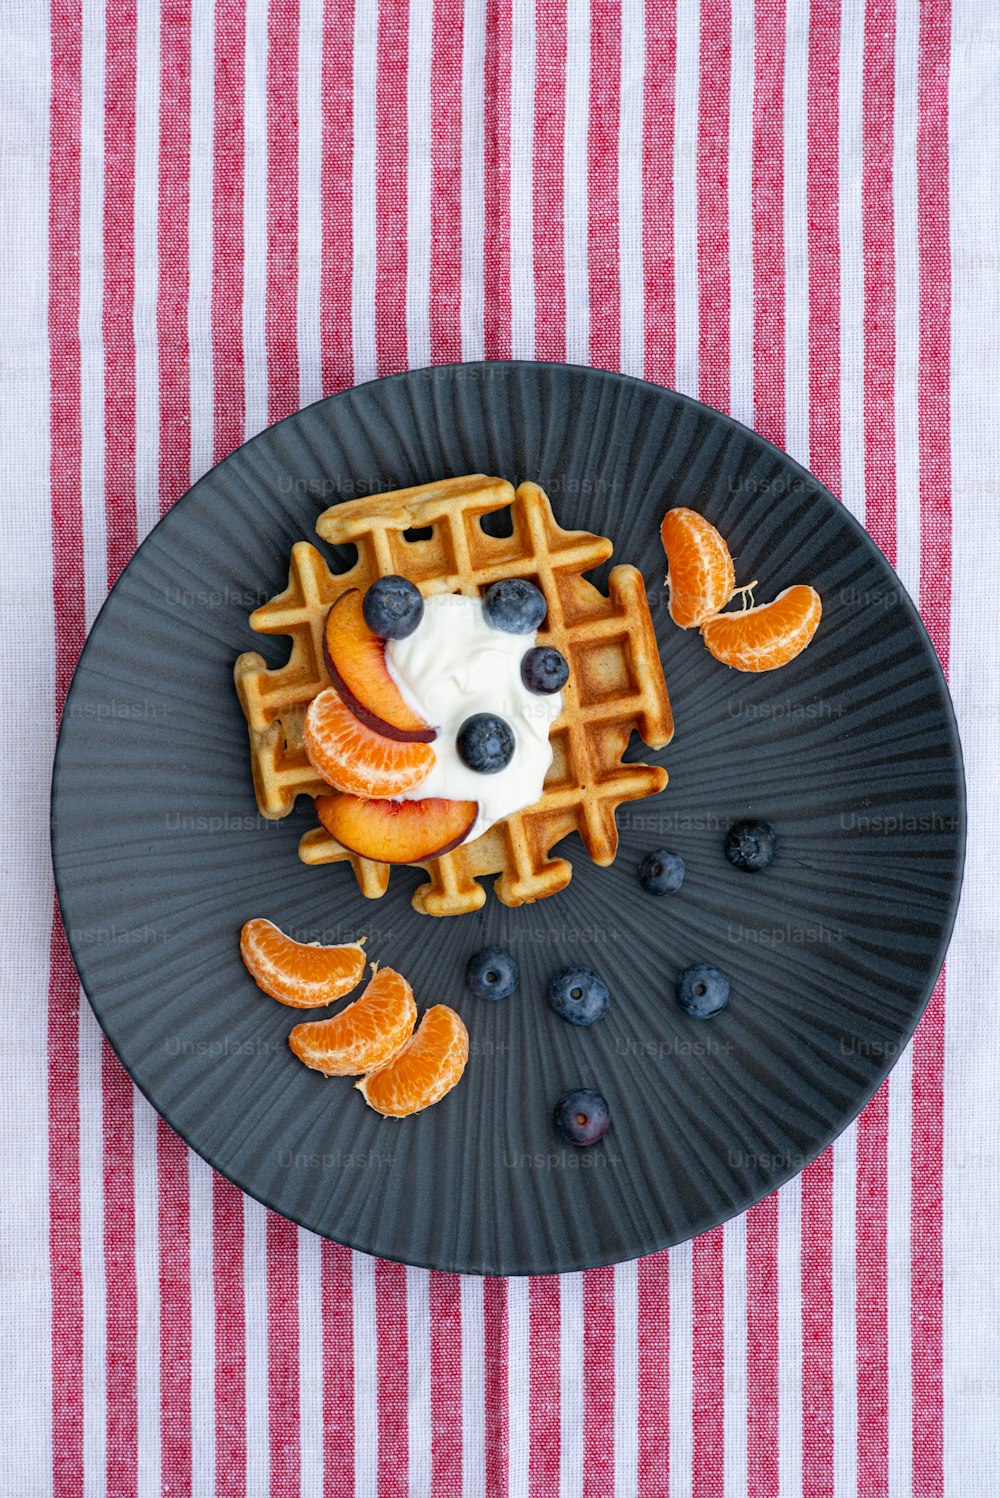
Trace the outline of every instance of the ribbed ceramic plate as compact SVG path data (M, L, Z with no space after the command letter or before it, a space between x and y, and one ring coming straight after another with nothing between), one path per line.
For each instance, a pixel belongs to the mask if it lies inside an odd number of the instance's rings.
M498 363L426 370L379 381L321 402L261 434L210 472L166 515L126 568L91 633L68 698L53 776L53 846L60 901L76 965L97 1016L125 1066L160 1113L213 1166L270 1207L322 1234L378 1255L453 1271L520 1274L571 1270L641 1255L713 1227L769 1192L826 1147L875 1091L917 1023L942 963L958 900L965 834L960 746L942 673L918 616L891 569L851 515L802 468L738 424L690 400L642 382L575 367ZM479 914L437 922L410 909L417 871L397 870L383 900L365 902L348 867L305 868L295 853L310 807L272 824L255 813L244 725L230 676L236 654L250 647L279 663L287 642L252 636L247 613L285 585L289 549L336 500L475 470L542 483L562 524L607 534L645 577L676 720L675 741L657 756L671 777L662 797L621 809L619 857L611 869L591 867L576 837L563 846L575 869L569 889L545 903L510 911L491 896ZM472 1034L465 1079L439 1106L404 1122L379 1119L349 1084L304 1069L285 1042L296 1015L260 993L239 962L238 930L253 915L265 915L301 939L335 942L368 933L368 952L410 977L420 1007L441 1001L459 1009ZM682 503L704 512L730 541L740 583L759 578L758 602L797 582L812 582L824 599L823 623L807 653L784 670L754 678L725 669L668 619L658 528L664 509ZM614 994L608 1017L591 1029L571 1028L545 1005L549 974L572 960L602 970ZM586 1152L561 1145L549 1125L555 1099L577 1084L600 1090L615 1120L604 1143ZM727 971L733 988L729 1010L709 1023L685 1018L672 997L677 972L703 959ZM521 990L509 1002L476 1002L463 988L466 958L488 942L508 946L521 963ZM721 841L734 818L765 817L779 832L780 857L767 873L747 877L726 864ZM684 856L688 879L676 898L650 898L635 879L642 854L665 845Z

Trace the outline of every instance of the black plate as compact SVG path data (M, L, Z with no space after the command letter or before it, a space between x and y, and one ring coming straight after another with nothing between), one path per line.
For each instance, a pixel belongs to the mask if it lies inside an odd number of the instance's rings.
M372 383L319 403L261 434L208 473L161 521L124 572L91 633L68 698L53 775L53 851L62 912L80 977L112 1045L147 1098L192 1147L245 1191L308 1228L374 1254L448 1270L509 1274L565 1271L640 1255L711 1228L771 1191L825 1147L863 1107L914 1028L938 975L956 911L964 846L964 788L956 724L939 664L912 603L863 528L804 469L731 419L651 384L573 366L497 363L421 370ZM290 547L335 500L473 471L541 482L562 524L603 532L645 574L675 716L676 740L658 756L671 778L662 797L621 809L621 851L610 870L590 866L576 837L563 845L575 868L569 889L546 902L511 912L490 896L482 913L438 922L415 914L408 900L419 873L399 870L382 901L364 901L347 866L307 869L295 855L308 807L275 825L255 814L245 730L230 678L236 654L251 647L279 663L288 642L252 636L246 614L284 585ZM410 977L420 1006L443 1001L459 1009L471 1030L472 1054L463 1083L436 1108L403 1122L377 1118L347 1083L306 1071L285 1045L295 1015L259 993L239 962L237 931L249 915L266 915L300 938L336 942L368 932L368 951ZM702 510L728 537L741 583L760 577L759 602L800 581L820 589L825 617L809 652L780 672L752 678L714 663L696 633L676 630L665 607L659 520L676 503ZM548 975L570 960L600 968L614 991L608 1017L589 1031L568 1026L545 1005ZM572 1085L594 1086L608 1096L615 1123L604 1144L584 1152L560 1145L549 1126L553 1102ZM522 988L510 1002L475 1002L462 986L466 957L488 941L505 943L521 960ZM705 959L731 976L731 1007L709 1023L685 1018L672 998L677 971ZM746 814L768 818L780 834L780 859L762 875L739 874L721 856L725 829ZM677 898L652 899L635 880L640 855L664 844L685 857L688 879Z

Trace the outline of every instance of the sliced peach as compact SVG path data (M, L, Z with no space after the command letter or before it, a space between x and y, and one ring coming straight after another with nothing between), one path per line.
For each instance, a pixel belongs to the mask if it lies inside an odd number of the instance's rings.
M386 643L369 629L364 619L362 593L357 589L351 589L340 596L329 611L324 630L324 643L327 669L331 680L342 699L363 724L387 738L404 741L431 742L435 736L435 729L429 726L409 707L389 673L385 658Z
M464 841L474 825L478 812L477 802L433 798L405 801L377 800L344 794L332 797L319 796L314 804L322 825L346 849L372 861L394 864L423 863L447 853Z
M391 740L375 732L360 721L331 686L317 695L307 711L303 732L303 745L310 762L327 783L337 790L377 799L398 796L420 784L429 774L435 763L434 749L426 743Z

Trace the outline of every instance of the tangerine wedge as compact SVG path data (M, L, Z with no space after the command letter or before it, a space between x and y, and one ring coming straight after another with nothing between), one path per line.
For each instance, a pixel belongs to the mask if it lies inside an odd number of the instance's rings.
M332 687L323 691L312 701L306 715L303 733L303 744L310 762L327 783L340 791L377 799L398 796L426 779L435 762L435 752L428 743L387 739L362 723Z
M666 513L661 524L661 537L668 563L669 611L674 622L681 628L697 627L728 604L735 590L734 566L727 544L715 527L701 515L687 508L677 507Z
M364 1077L355 1084L371 1107L380 1114L395 1117L405 1117L429 1107L445 1096L461 1078L468 1060L469 1040L467 1029L458 1014L448 1006L438 1005L427 1010L416 1032L393 1061Z
M329 610L324 629L324 652L329 677L344 702L367 727L387 738L403 741L431 742L437 734L406 702L390 674L386 661L386 643L368 628L363 615L363 597L359 589L350 589L340 596Z
M714 658L735 669L746 672L764 672L783 666L800 654L810 642L820 622L823 607L818 593L809 585L796 585L784 590L770 603L738 612L719 615L706 621L701 627L704 643Z
M328 1019L299 1024L291 1032L288 1044L304 1065L330 1076L356 1076L390 1063L410 1040L416 1020L416 1008L409 983L395 970L385 967L377 970L361 996L338 1014Z
M366 965L361 943L332 946L298 943L286 935L270 921L262 918L254 918L244 923L240 938L240 949L243 962L259 987L270 996L291 1007L310 1008L329 1004L353 990L361 980Z
M442 856L463 842L474 826L478 813L478 802L435 798L398 801L362 798L344 794L316 797L315 808L322 825L344 848L360 856L383 863L414 864Z

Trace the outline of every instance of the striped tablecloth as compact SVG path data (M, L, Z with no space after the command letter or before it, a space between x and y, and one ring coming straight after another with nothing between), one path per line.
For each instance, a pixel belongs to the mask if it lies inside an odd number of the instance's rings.
M1000 542L1000 192L1000 19L990 0L431 0L57 0L5 0L0 12L0 428L5 727L10 758L0 895L4 984L0 1490L5 1498L87 1495L366 1495L809 1498L986 1498L1000 1491L998 937L988 879L998 840L997 553ZM107 590L149 526L209 465L270 422L325 393L408 365L508 356L594 363L674 386L734 413L809 465L868 526L919 604L956 695L973 793L969 884L948 968L914 1041L861 1119L801 1177L737 1221L667 1254L581 1275L503 1282L414 1271L337 1248L269 1214L195 1159L134 1091L83 1001L53 905L46 830L49 765L57 717L80 646Z

